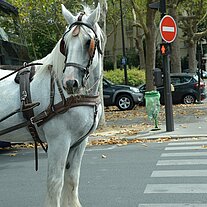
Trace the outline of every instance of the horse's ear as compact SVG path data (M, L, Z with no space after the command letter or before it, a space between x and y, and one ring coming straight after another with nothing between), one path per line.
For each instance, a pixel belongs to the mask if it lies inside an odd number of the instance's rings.
M100 4L99 2L96 8L89 16L87 20L89 24L93 25L91 26L95 25L95 22L96 24L99 20L100 16Z
M61 4L62 8L62 13L65 19L70 26L73 22L75 22L75 17L70 13L72 12L69 12L63 4Z

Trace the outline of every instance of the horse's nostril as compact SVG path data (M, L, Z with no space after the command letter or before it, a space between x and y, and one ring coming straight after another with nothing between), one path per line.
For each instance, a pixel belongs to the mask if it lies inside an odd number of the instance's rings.
M66 83L67 88L78 88L78 81L76 80L67 80Z
M74 80L73 87L78 88L79 85L77 80Z

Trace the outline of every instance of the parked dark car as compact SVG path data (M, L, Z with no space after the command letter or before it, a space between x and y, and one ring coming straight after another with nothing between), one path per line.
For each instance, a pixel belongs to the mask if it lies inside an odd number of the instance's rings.
M194 103L199 100L198 80L198 76L193 74L185 73L180 73L178 74L172 74L170 75L171 79L171 84L173 85L174 91L172 91L172 98L173 104L183 103L186 104L190 104ZM205 83L202 79L200 83L201 100L203 100L206 98L206 94ZM160 93L160 103L163 104L164 104L164 87L162 86L158 87L157 86L157 91L161 92ZM143 93L144 94L146 90L146 85L144 84L138 87L139 91ZM144 103L144 97L142 103L143 105Z
M104 105L107 106L116 106L121 110L130 110L134 108L135 104L139 104L143 98L143 94L139 92L139 89L126 85L116 85L110 81L104 78L103 81L103 89Z
M0 141L0 148L2 148L11 147L11 143L10 142Z

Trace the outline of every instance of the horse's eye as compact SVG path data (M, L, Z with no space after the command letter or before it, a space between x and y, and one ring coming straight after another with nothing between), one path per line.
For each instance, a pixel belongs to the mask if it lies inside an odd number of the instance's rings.
M89 48L90 46L90 41L92 40L88 40L86 43L86 47Z

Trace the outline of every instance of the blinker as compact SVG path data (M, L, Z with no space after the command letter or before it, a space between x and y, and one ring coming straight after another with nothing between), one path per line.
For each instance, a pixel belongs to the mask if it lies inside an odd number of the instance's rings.
M66 56L65 49L65 43L63 38L62 37L60 44L60 52L65 56Z
M90 41L90 43L88 51L90 57L91 59L94 55L95 49L96 44L94 39L92 38Z

